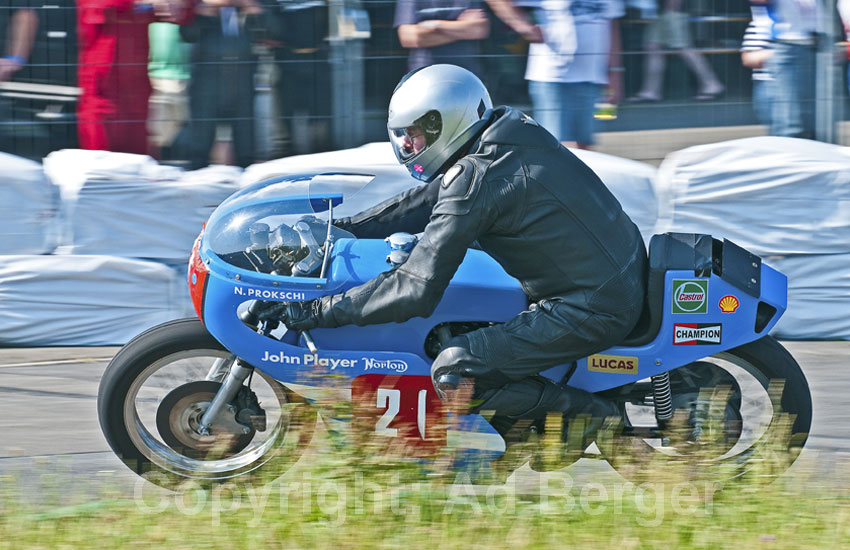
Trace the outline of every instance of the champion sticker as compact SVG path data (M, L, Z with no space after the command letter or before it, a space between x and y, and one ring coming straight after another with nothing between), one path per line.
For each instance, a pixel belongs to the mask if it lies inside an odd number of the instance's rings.
M711 324L690 323L686 324L674 324L674 330L673 345L721 345L722 325L718 324Z

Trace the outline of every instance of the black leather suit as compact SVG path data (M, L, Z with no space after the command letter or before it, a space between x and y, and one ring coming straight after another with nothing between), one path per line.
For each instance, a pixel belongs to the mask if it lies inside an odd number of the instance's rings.
M478 410L495 410L497 414L517 418L545 414L545 410L580 411L590 398L590 393L568 390L534 375L557 364L568 363L621 342L637 322L644 299L646 255L640 232L596 174L529 117L508 107L497 107L490 123L464 156L443 177L406 192L352 218L341 219L337 224L361 238L383 238L396 231L425 232L404 264L342 294L322 298L319 310L319 327L397 322L432 313L469 247L475 243L520 282L531 302L529 309L504 324L484 328L453 339L434 361L431 375L436 381L446 374L474 378Z

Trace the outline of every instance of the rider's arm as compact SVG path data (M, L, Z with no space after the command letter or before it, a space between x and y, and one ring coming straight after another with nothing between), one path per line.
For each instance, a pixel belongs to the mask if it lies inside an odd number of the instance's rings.
M6 55L0 58L0 82L7 81L25 64L31 53L38 25L38 17L33 9L22 8L14 11L9 22Z
M464 10L456 20L431 20L421 21L415 24L405 24L398 26L397 31L401 45L406 48L426 48L439 46L462 40L480 40L486 38L490 31L490 24L485 13L479 9Z
M461 161L467 174L460 173L446 188L440 188L439 198L422 238L412 251L408 260L396 269L384 273L369 282L340 294L322 298L318 314L319 327L332 327L350 324L363 325L405 321L416 316L426 317L434 311L451 279L464 258L470 244L492 224L497 209L474 206L484 198L479 184L474 184L472 163Z
M333 223L338 227L354 234L359 238L384 238L396 232L418 233L423 231L428 222L439 193L441 178L434 181L408 190L373 207L351 217L340 218Z
M533 43L539 43L543 41L542 29L533 23L525 11L521 9L514 4L514 0L485 0L497 17L513 30L520 35L527 41Z

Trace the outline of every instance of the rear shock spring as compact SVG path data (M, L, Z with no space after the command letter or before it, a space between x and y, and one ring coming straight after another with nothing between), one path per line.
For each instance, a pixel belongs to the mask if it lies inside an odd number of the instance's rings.
M673 414L672 395L669 372L651 377L653 392L653 401L656 419L660 422L665 422L671 418Z

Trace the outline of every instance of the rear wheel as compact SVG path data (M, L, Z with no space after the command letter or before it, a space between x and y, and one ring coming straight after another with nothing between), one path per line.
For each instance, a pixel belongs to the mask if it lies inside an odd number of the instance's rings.
M602 434L597 442L604 457L625 477L635 479L651 473L661 466L682 465L697 473L723 470L722 476L737 476L754 471L768 479L780 474L795 460L806 441L811 426L812 402L807 382L799 366L790 354L772 337L765 338L684 366L670 372L674 412L673 419L659 425L654 419L650 383L641 383L606 394L620 405L626 424L621 435Z
M172 487L188 480L203 481L224 481L241 475L243 480L265 482L282 474L295 462L311 439L316 420L316 411L302 399L259 371L254 371L250 384L267 416L265 430L237 423L235 407L225 407L211 426L208 435L200 435L197 430L199 421L218 389L221 379L236 358L211 336L198 319L184 319L166 323L141 334L121 349L108 366L101 381L98 399L98 411L101 427L113 451L133 470L160 485Z

